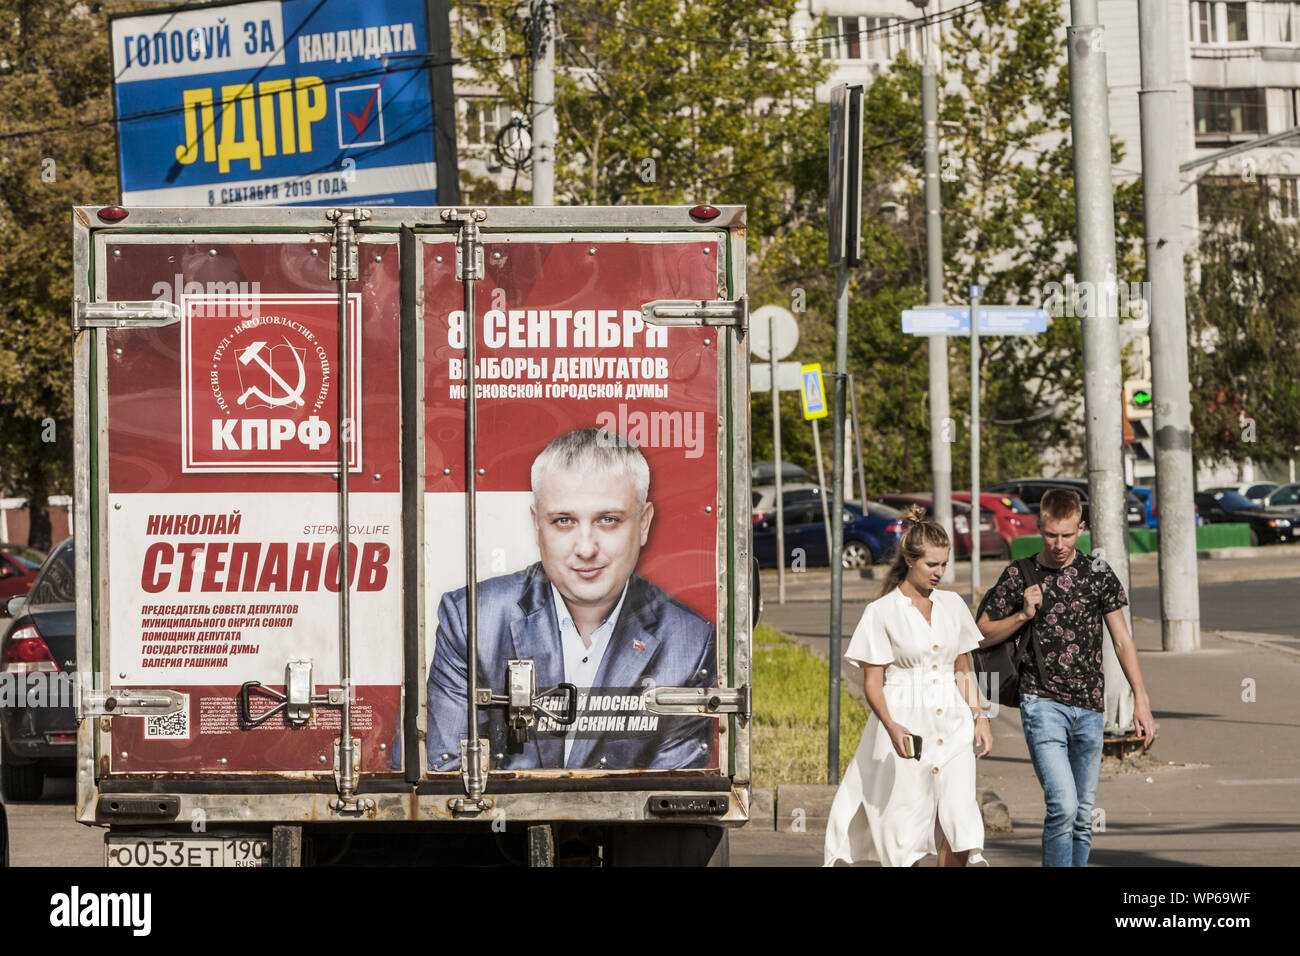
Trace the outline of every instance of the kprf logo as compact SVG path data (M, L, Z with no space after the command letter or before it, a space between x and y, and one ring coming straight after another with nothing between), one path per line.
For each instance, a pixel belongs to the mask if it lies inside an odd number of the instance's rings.
M319 294L258 295L252 303L223 295L195 295L183 299L183 469L188 472L332 472L337 470L338 308L336 297ZM349 406L353 423L348 447L350 471L360 470L360 294L353 294L348 301Z

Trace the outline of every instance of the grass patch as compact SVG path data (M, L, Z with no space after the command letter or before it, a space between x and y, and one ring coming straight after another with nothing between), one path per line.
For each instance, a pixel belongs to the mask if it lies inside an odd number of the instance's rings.
M829 666L808 648L763 624L754 630L754 715L751 732L753 779L757 786L772 786L787 783L826 783L828 723L827 719ZM849 695L842 681L840 707L840 764L842 773L856 750L870 712ZM860 670L846 666L841 678L860 680Z

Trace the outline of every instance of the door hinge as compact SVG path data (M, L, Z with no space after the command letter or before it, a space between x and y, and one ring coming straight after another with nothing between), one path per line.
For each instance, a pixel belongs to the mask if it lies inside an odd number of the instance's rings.
M180 306L165 300L142 301L84 302L78 298L74 300L73 317L73 332L86 328L152 328L168 326L179 322L181 317Z
M486 210L480 208L466 209L448 208L440 211L442 222L459 225L460 231L456 240L456 279L460 281L484 279L485 273L484 253L478 224L486 219Z
M748 299L746 294L734 300L656 300L643 304L641 309L645 322L668 326L733 326L743 334L748 328Z
M337 282L341 277L351 281L359 279L359 251L354 227L371 218L370 209L356 208L349 211L338 209L329 209L324 217L335 224L335 237L330 247L329 279ZM345 275L340 275L340 268L344 270Z
M133 717L164 716L181 712L185 705L185 698L179 691L152 689L143 690L120 689L105 691L88 691L82 695L79 717L105 717L128 716Z
M667 715L713 715L734 714L747 719L751 712L751 689L749 684L738 688L681 687L654 687L649 689L644 696L646 711Z

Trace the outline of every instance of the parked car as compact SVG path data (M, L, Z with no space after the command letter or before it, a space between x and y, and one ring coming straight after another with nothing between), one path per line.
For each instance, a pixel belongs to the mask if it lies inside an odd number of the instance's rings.
M842 517L844 521L842 564L847 569L859 568L891 560L904 527L901 513L885 505L871 504L865 514L860 506L845 503ZM793 567L796 560L802 559L805 567L824 566L830 563L826 529L818 497L787 505L784 511L784 541L787 567ZM753 552L763 567L775 567L777 563L776 520L772 515L754 524L753 533Z
M1084 522L1090 520L1088 481L1080 478L1027 478L1000 482L991 486L988 492L1018 497L1038 516L1043 495L1052 488L1069 488L1078 492L1082 501ZM1145 527L1147 523L1146 512L1140 500L1131 490L1126 490L1126 516L1129 527Z
M55 767L70 769L74 767L76 739L75 698L75 557L71 538L58 545L44 562L28 595L10 599L8 609L13 618L0 641L0 669L25 681L23 699L0 709L0 785L7 801L39 799L47 771ZM42 706L26 707L25 698L36 674L47 681ZM44 675L62 675L57 682Z
M1145 516L1146 526L1150 529L1157 529L1155 493L1154 488L1145 486L1131 486L1130 491L1137 496L1142 505Z
M969 502L953 501L953 560L968 560L971 553L970 512ZM901 513L914 504L924 507L926 520L934 517L933 497L927 493L894 493L872 496L870 500L896 509ZM995 526L992 513L984 512L981 522L981 554L986 557L1001 554L1004 544Z
M1234 491L1196 493L1195 500L1202 518L1206 523L1246 523L1250 525L1251 545L1295 540L1300 539L1300 515L1278 510L1260 508L1248 499Z
M1222 491L1233 491L1259 505L1265 505L1270 494L1279 488L1278 482L1250 482L1233 485L1226 485L1202 490L1212 493Z
M0 543L0 617L7 615L7 603L10 598L26 594L34 583L41 565L46 558L46 554L38 550L21 545L10 543Z
M991 517L1000 540L997 550L991 552L985 551L985 538L981 538L981 554L1009 560L1011 541L1016 537L1039 534L1038 516L1020 499L1012 495L980 492L982 520ZM961 501L969 507L970 492L953 492L953 501Z
M752 486L752 516L755 523L775 512L776 489L775 485L764 485L760 486ZM820 487L814 484L800 482L789 484L783 482L782 493L786 506L813 498L820 500ZM828 490L827 497L829 507L830 494Z
M774 484L776 476L775 461L755 461L751 465L751 485L763 485ZM805 469L789 461L782 461L781 473L783 486L787 483L811 483L812 479Z
M1282 486L1271 492L1265 500L1264 507L1276 511L1282 511L1294 514L1300 514L1300 483L1291 483Z

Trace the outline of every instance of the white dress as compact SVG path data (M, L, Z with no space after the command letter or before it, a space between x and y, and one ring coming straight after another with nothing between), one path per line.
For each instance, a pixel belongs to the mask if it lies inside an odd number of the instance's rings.
M933 605L930 624L906 595L896 589L867 606L844 656L859 667L868 664L886 665L883 691L891 718L922 738L921 760L899 758L881 721L872 714L833 802L826 830L824 866L873 860L887 866L909 866L926 855L937 853L936 821L954 852L972 851L967 863L986 862L982 855L984 831L976 794L976 758L974 754L974 719L955 683L953 663L958 655L977 647L982 637L968 607L957 593L935 589L931 594Z

